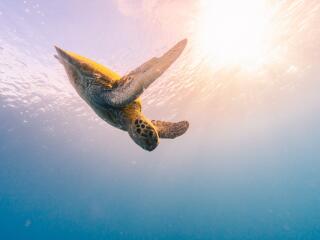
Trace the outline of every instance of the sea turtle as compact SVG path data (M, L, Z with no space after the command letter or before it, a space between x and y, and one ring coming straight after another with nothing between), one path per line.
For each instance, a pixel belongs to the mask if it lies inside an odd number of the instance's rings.
M91 60L74 53L55 47L58 54L56 57L63 65L71 83L82 99L87 102L100 118L115 127L128 132L133 141L147 151L152 151L159 145L159 138L175 138L185 133L190 124L186 121L175 123L160 121L150 120L143 115L142 111L140 96L146 88L166 71L170 66L180 55L187 44L186 38L178 43L161 57L157 58L153 58L125 76L121 77L116 73L101 65Z

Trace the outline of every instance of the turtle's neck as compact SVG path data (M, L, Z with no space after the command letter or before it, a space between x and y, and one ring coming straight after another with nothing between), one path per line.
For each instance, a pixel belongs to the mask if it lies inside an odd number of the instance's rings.
M125 120L126 126L124 126L128 129L131 124L137 119L144 118L144 117L141 111L141 106L140 102L135 101L126 107L123 108L123 112Z

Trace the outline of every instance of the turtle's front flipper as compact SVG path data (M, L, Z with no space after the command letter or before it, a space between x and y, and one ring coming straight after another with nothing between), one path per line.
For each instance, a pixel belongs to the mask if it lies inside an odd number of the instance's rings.
M140 96L145 89L165 72L182 53L187 43L186 38L178 43L172 48L162 56L158 58L153 58L136 69L120 79L117 86L112 90L103 92L102 95L103 99L110 105L116 107L121 107L125 106L133 101Z
M162 121L158 121L152 120L152 123L156 128L158 132L159 137L162 138L166 138L173 139L182 135L186 132L189 126L189 124L187 121L183 121L176 123L166 122Z

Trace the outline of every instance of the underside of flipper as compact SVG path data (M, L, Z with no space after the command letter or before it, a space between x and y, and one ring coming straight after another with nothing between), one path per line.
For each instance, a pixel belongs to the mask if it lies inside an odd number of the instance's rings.
M111 89L116 82L121 78L117 73L98 63L94 61L82 56L72 52L64 50L56 46L55 47L57 53L55 57L65 68L68 72L72 72L75 74L71 74L73 77L78 74L86 78L81 78L86 80L99 85L106 89Z
M120 79L116 88L115 88L110 91L106 91L101 94L101 98L103 98L106 103L114 107L122 107L127 105L139 97L143 92L147 88L169 68L176 60L181 54L185 48L187 43L187 38L178 43L172 48L168 51L162 56L158 58L153 58Z
M160 138L164 138L173 139L182 135L187 131L189 127L189 123L187 121L183 121L175 123L169 122L152 120L152 124L156 127L158 134Z

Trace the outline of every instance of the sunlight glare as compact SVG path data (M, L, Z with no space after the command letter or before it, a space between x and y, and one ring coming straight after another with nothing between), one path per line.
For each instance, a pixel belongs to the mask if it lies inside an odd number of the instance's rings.
M268 47L268 26L269 13L265 0L226 0L222 1L218 0L203 0L201 6L201 13L199 31L198 37L201 48L208 58L213 59L223 65L239 65L247 67L257 65L263 59Z

